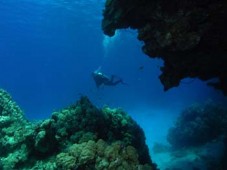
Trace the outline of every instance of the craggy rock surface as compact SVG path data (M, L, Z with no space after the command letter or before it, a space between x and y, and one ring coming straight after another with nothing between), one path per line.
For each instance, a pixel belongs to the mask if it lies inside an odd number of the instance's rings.
M102 24L102 26L104 33L112 37L117 29L128 28L138 29L138 39L144 42L143 51L152 58L158 57L164 59L164 66L161 68L162 72L160 79L166 90L178 85L182 79L187 77L194 78L198 78L205 81L213 78L217 78L217 81L207 83L218 89L221 89L226 96L227 94L227 24L227 1L223 0L174 0L170 1L164 0L106 0L105 9L103 13L104 17Z
M151 162L143 131L135 121L120 109L111 109L107 107L99 109L92 105L87 97L83 97L74 105L52 114L51 118L38 122L30 122L25 119L22 111L6 91L0 89L0 169L7 170L18 169L22 170L31 169L66 170L95 170L93 169L102 170L106 169L113 170L126 170L130 169L153 170L157 169L155 165Z

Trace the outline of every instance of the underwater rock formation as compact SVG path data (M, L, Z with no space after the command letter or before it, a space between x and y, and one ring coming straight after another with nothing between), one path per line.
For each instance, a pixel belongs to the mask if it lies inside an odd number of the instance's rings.
M152 170L151 166L147 165L149 164L143 165L139 165L138 156L136 149L134 147L130 146L125 147L123 142L117 142L110 144L107 143L101 139L96 142L92 140L78 144L74 144L68 148L66 152L58 154L57 156L57 160L56 164L58 168L65 169L70 169L74 168L85 169L103 169L114 170L118 169L133 170L139 169L146 170Z
M160 0L106 0L105 9L103 13L104 18L102 22L102 29L106 35L113 36L117 29L127 28L138 29L138 39L144 42L143 52L152 58L160 58L164 60L164 65L161 69L162 73L159 78L164 86L164 91L179 85L181 80L188 77L193 78L197 78L206 81L217 77L217 81L210 82L207 84L219 89L221 89L226 96L227 94L227 38L227 24L225 24L227 20L227 4L225 0L205 0L201 1L197 0L176 0L172 1Z
M28 155L27 145L29 142L33 132L32 128L32 124L25 120L23 112L19 107L12 99L10 95L5 91L1 89L0 90L0 169L13 169L17 166L16 165L21 163L22 162L27 159Z
M11 169L43 169L54 170L63 169L67 170L74 169L78 169L88 170L95 169L99 170L110 169L118 169L125 170L130 169L153 170L157 169L155 164L153 164L150 158L147 145L145 143L145 138L144 133L132 118L120 109L111 109L107 107L99 109L92 105L87 97L83 97L75 104L58 112L54 112L50 118L39 122L30 122L25 119L22 111L11 98L8 93L1 89L0 90L0 169L6 170Z
M173 153L175 153L179 159L179 157L183 159L187 155L191 155L191 157L196 157L197 163L199 162L204 164L203 166L210 167L204 169L227 169L227 163L226 161L227 157L227 142L226 144L227 136L227 109L224 107L216 104L212 102L208 102L202 105L196 104L184 110L177 120L174 127L170 128L167 138L168 142L171 144ZM196 161L191 161L194 162L196 165Z
M186 147L199 146L205 144L222 136L227 136L227 109L212 102L209 102L203 105L195 104L192 106L184 110L178 118L176 122L174 127L170 128L167 139L172 146L176 148L182 148Z

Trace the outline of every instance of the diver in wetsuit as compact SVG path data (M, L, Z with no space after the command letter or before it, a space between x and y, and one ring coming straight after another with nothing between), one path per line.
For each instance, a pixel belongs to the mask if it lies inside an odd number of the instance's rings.
M102 72L99 71L99 69L95 71L92 74L92 75L97 87L100 87L101 85L114 86L120 83L123 84L127 84L123 82L123 80L118 78L118 80L116 80L117 77L113 75L111 75L111 78L110 78L102 73Z

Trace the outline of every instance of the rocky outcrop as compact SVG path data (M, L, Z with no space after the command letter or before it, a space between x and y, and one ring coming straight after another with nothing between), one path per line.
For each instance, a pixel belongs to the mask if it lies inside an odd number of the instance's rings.
M99 170L110 169L130 169L153 170L157 169L150 159L147 145L145 143L145 138L143 130L139 126L132 118L120 109L111 109L107 107L99 109L92 105L87 97L83 97L75 104L52 114L51 118L38 122L30 122L26 120L22 111L6 91L0 89L0 169L8 170L9 169L40 169L57 170L61 169L68 170L76 169L91 170L95 169Z
M203 145L207 143L222 137L227 135L227 108L220 105L218 105L213 102L210 101L204 104L195 104L190 107L186 108L178 117L174 127L170 128L169 132L168 133L167 138L170 144L175 148L195 147L198 146Z
M225 23L227 20L227 2L223 0L205 0L201 1L197 0L175 0L171 1L161 0L106 0L105 9L103 13L104 18L102 22L102 26L104 33L112 37L117 29L128 28L138 29L138 39L144 42L143 52L153 58L162 58L164 61L164 65L161 69L162 73L159 78L164 86L164 91L179 85L181 80L188 77L193 78L198 78L205 81L216 78L216 80L208 83L210 85L218 89L221 89L226 96L227 94L227 31L226 33L227 27Z
M171 155L176 157L172 159L175 163L171 161L171 165L175 168L170 168L170 166L167 168L173 169L177 169L181 163L185 166L185 162L189 165L193 165L194 169L227 169L227 164L226 160L227 156L227 145L226 141L227 137L227 108L210 101L204 104L195 104L190 107L186 108L179 116L174 126L170 128L167 137L167 139L171 146ZM190 160L188 156L195 158ZM205 167L207 168L201 168L201 166Z

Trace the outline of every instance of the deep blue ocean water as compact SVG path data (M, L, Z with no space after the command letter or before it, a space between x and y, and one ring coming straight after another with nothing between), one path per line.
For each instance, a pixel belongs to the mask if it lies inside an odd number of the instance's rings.
M203 102L210 99L221 102L226 100L222 93L206 86L204 82L189 79L183 80L181 86L177 87L165 92L158 78L160 73L159 69L163 61L151 59L142 53L141 48L143 44L136 39L136 31L132 30L124 30L118 31L114 37L110 38L105 36L101 29L102 11L104 7L104 0L0 0L0 87L8 91L24 111L27 118L32 120L46 118L50 116L52 111L63 108L77 101L81 95L87 95L93 103L99 107L105 105L122 108L130 114L144 129L149 147L156 141L165 141L165 135L168 129L182 109L196 102ZM114 74L123 79L129 85L119 85L115 87L104 87L97 89L91 75L92 71L96 70L99 66L106 75Z

